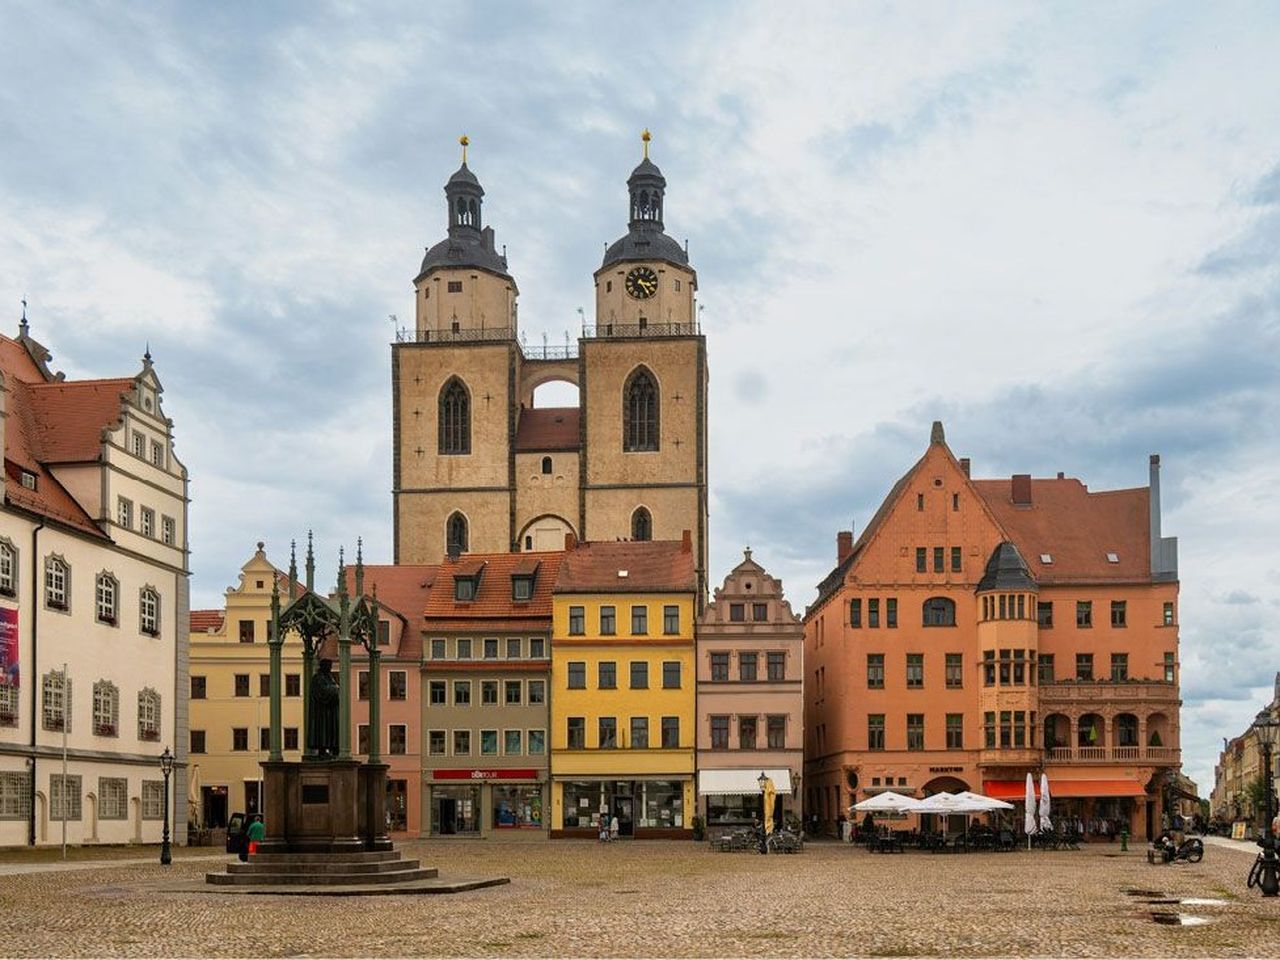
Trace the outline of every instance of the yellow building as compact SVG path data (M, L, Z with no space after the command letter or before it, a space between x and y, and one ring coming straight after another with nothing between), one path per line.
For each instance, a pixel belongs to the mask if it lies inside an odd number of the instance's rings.
M553 606L551 725L551 837L596 836L601 826L616 818L620 837L689 837L694 813L695 697L694 624L698 581L691 533L686 530L682 541L582 543L567 553L559 571Z
M226 589L225 610L195 610L191 611L190 651L190 823L214 829L224 828L231 812L261 813L261 762L269 756L270 697L269 636L273 579L279 577L282 603L287 603L287 580L267 559L260 541L254 554L242 568L239 585ZM302 696L302 644L296 636L286 636L283 651L282 729L285 760L301 760Z

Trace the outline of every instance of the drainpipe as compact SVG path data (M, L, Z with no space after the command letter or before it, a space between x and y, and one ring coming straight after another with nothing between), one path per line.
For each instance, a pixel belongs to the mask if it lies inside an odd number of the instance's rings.
M30 679L31 699L29 814L28 845L34 847L36 843L36 736L38 713L37 681L38 675L38 636L39 586L38 535L45 525L43 518L32 532L31 565L32 572L31 581L32 598L31 611L31 643L32 651Z

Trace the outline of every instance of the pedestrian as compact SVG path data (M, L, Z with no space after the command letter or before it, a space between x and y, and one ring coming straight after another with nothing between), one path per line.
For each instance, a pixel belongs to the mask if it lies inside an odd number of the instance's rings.
M255 814L247 832L247 852L248 856L252 856L256 854L260 843L265 839L265 824L261 814Z
M618 818L615 814L609 822L609 837L610 841L618 839L620 831L620 826Z
M598 838L600 842L608 842L610 838L609 833L609 820L602 814L599 821L599 834Z

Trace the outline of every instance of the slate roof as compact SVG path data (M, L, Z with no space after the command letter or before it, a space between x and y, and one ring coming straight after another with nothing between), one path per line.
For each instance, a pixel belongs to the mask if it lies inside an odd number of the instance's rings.
M482 629L481 622L499 623L510 629L548 629L552 612L552 593L564 554L560 552L532 552L522 553L467 554L454 561L446 561L439 566L425 606L426 629ZM531 565L536 565L532 598L526 602L512 599L512 573L528 575ZM480 584L472 601L455 601L455 577L478 575ZM515 626L531 622L536 623L535 627Z
M646 260L658 260L672 263L684 267L688 267L688 257L683 247L655 225L646 223L630 230L606 249L601 266L602 268L620 262Z
M1031 575L1025 561L1014 543L1004 540L996 547L988 561L984 574L977 586L975 592L994 590L1033 591L1037 590L1037 585Z
M580 409L576 407L562 408L521 408L514 446L517 452L545 452L578 450L580 445Z
M1093 493L1076 478L1031 479L1031 504L1013 504L1011 478L971 481L1025 560L1032 575L1041 585L1059 582L1138 582L1151 580L1149 488L1143 487ZM1051 564L1041 561L1041 554L1052 556ZM1115 563L1108 561L1108 552L1118 557Z
M566 554L555 589L555 593L620 592L695 592L697 585L693 553L680 541L602 541L580 543Z

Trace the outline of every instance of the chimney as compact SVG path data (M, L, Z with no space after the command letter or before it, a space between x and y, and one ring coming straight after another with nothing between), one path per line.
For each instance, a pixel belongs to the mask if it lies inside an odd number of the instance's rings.
M1062 471L1058 471L1056 476L1059 481L1065 479L1065 473Z
M1030 505L1032 501L1031 478L1029 474L1017 474L1012 476L1012 502L1016 505Z
M684 553L692 553L692 542L691 531L687 529L682 531L681 552Z
M959 458L959 464L962 471L968 479L971 475L971 463L970 458L966 457Z
M564 548L567 552L576 549L577 541L575 534L571 531L565 532Z
M1149 459L1149 527L1151 572L1153 579L1164 581L1176 580L1178 567L1177 556L1177 537L1162 537L1160 481L1160 455L1152 454Z
M495 251L495 235L492 227L487 226L481 231L482 237L482 244L485 249L492 252Z
M851 531L838 531L837 536L837 564L842 563L849 557L853 550L853 532Z

